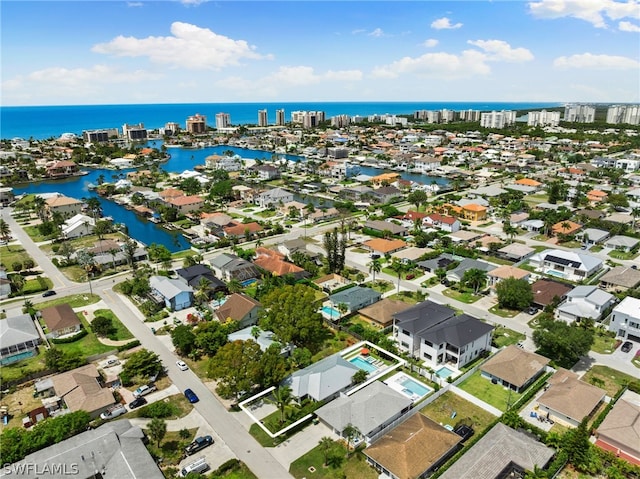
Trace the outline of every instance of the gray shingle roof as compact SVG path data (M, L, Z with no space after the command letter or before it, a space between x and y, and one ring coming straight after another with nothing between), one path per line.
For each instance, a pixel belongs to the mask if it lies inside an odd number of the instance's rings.
M449 307L432 302L427 300L417 304L414 306L394 315L397 324L404 329L414 334L434 326L455 315L455 311Z
M459 316L455 316L421 333L421 337L430 341L435 344L439 344L446 343L459 348L468 344L492 331L494 327L471 316L464 314Z
M332 396L345 388L351 384L353 375L360 369L357 366L347 361L338 354L335 354L315 363L302 370L296 371L288 378L284 380L284 384L289 385L292 390L292 394L297 397L302 397L308 395L317 400L322 400Z
M173 298L182 292L193 292L193 289L189 286L181 281L168 278L161 276L152 276L149 280L151 288L156 290L164 297L168 299Z
M17 315L19 316L8 317L4 320L0 320L0 343L3 348L24 343L30 341L39 340L40 338L32 319L28 314Z
M329 299L334 304L345 303L351 309L352 305L360 306L359 305L368 303L372 300L380 299L381 295L379 292L367 287L356 286L331 295Z

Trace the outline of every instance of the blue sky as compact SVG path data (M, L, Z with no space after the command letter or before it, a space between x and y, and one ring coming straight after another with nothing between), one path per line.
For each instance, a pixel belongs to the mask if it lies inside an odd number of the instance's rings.
M1 102L3 106L158 103L316 101L443 101L640 102L640 0L428 1L197 1L38 1L1 1Z

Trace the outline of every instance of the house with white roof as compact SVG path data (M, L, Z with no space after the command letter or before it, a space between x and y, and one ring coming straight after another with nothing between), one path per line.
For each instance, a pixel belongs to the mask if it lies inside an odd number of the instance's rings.
M624 340L631 340L636 342L640 342L640 299L628 296L613 308L609 326L609 330L614 332Z
M566 294L566 298L556 309L555 316L557 320L562 320L568 323L585 319L590 319L594 321L598 321L602 319L603 313L614 304L615 298L613 295L600 289L595 286L577 286Z
M62 226L62 236L67 239L76 238L92 234L95 227L95 219L89 216L82 214L77 214L64 222Z
M290 192L281 188L275 188L259 194L254 197L254 203L260 207L267 208L273 205L277 205L280 203L285 204L293 201L293 193Z
M612 237L605 242L605 247L620 251L628 252L632 250L637 247L640 242L638 239L627 236L617 235Z
M4 365L21 360L36 354L37 347L41 342L41 338L30 315L26 314L22 314L17 316L10 316L5 319L0 321L0 364Z
M547 249L530 257L530 263L538 271L552 276L561 277L568 280L578 282L583 280L591 276L603 268L603 262L599 258L589 255L577 252L554 249Z
M148 279L152 291L151 294L154 299L159 302L164 303L166 307L173 311L178 311L190 307L193 301L193 288L180 280L168 278L163 276L152 276Z

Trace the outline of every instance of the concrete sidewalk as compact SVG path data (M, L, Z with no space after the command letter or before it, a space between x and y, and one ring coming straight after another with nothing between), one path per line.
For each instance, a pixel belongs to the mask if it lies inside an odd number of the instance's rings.
M489 404L474 396L461 389L456 386L452 385L450 391L483 409L488 412L497 417L501 416L503 413L502 411Z

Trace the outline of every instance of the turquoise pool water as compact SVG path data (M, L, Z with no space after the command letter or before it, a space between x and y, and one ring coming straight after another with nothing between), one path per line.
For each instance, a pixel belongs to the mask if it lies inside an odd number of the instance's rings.
M12 364L21 360L35 356L36 352L32 350L33 351L26 351L0 360L0 365L7 365Z
M566 277L565 276L565 273L559 271L553 270L548 270L547 269L546 274L557 277L562 278Z
M348 361L355 365L359 368L366 371L370 373L378 370L377 369L377 368L368 362L360 356L357 356Z
M321 310L322 310L323 315L324 314L330 318L335 319L340 318L341 315L339 311L332 307L328 306L323 306Z
M436 374L441 378L445 379L449 377L453 374L454 374L454 371L445 366L442 367L436 371Z
M422 397L429 393L432 389L408 377L407 377L400 381L401 385L413 394Z
M249 286L257 281L256 277L242 281L241 284L244 288L245 287Z

